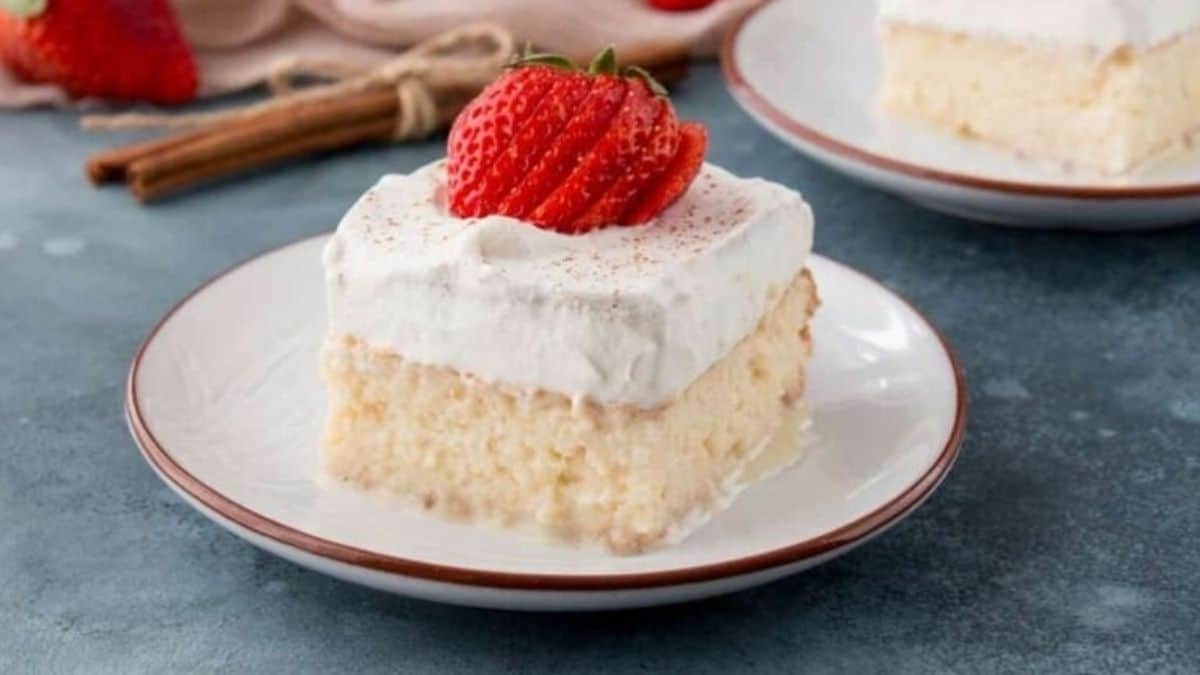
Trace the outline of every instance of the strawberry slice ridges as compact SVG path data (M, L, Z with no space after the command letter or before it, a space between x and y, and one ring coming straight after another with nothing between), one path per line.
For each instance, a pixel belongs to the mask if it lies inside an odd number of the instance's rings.
M497 209L498 213L519 218L527 217L562 181L574 167L581 155L605 132L614 116L620 108L628 88L622 78L607 76L595 77L590 93L581 103L577 112L550 145L531 170L505 198Z
M447 182L451 209L460 216L469 217L486 215L485 199L490 188L486 180L493 162L509 145L516 132L535 109L559 77L558 73L548 68L527 68L513 71L502 87L493 90L490 96L477 98L459 115L464 124L455 123L448 140ZM476 123L486 119L488 124Z
M708 137L700 124L681 125L663 87L647 71L635 66L620 66L612 46L600 52L584 71L566 57L537 52L528 46L457 118L450 133L445 170L445 200L449 213L462 218L502 215L526 221L531 225L573 235L609 225L624 225L648 222L686 191L702 165Z
M632 205L623 215L619 222L627 225L647 222L663 211L681 196L700 171L707 146L707 132L703 125L693 122L682 123L680 130L680 143L675 156L660 176L652 181L634 200Z
M675 155L680 142L679 123L671 104L665 99L658 99L660 111L647 144L642 151L600 198L594 202L584 213L573 220L575 230L583 231L616 223L639 190L659 174Z
M612 185L650 141L650 135L660 110L659 101L639 80L629 80L629 90L619 110L608 128L566 178L530 215L531 220L565 232L578 231L573 218L583 212Z
M500 203L516 183L524 177L562 129L576 112L579 104L586 97L592 86L592 79L579 71L564 75L552 85L539 105L492 164L485 179L486 192L481 201L481 208L486 212L495 212Z

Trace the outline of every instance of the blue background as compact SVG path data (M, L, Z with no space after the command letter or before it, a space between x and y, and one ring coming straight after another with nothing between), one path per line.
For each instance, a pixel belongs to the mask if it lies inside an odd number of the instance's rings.
M610 614L534 615L452 608L376 593L306 571L245 545L180 502L143 464L122 422L123 380L132 352L157 318L186 292L216 272L261 250L332 228L350 203L383 172L405 172L442 154L444 141L356 151L242 179L141 208L121 189L92 190L81 176L85 156L120 139L78 132L73 112L26 112L0 116L0 652L0 672L332 671L391 672L911 672L1200 673L1200 228L1137 235L1086 235L1002 229L939 216L839 177L800 157L756 127L728 98L714 66L699 67L675 98L683 116L705 121L713 132L710 159L739 173L767 177L801 190L818 213L817 250L868 272L908 297L947 333L965 364L973 408L961 460L940 491L908 520L873 542L816 570L763 588L690 605Z

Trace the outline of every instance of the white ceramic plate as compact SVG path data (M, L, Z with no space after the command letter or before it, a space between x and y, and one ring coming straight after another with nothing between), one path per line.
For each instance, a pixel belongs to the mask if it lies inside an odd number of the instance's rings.
M325 411L316 355L326 322L320 251L327 238L321 235L269 252L220 275L184 299L154 328L132 363L125 407L132 432L146 459L169 486L208 517L256 545L302 565L359 584L433 600L468 605L523 609L587 609L641 606L686 600L741 589L805 569L850 549L903 518L935 489L955 460L965 421L965 395L961 372L944 340L911 306L866 276L818 256L811 263L824 303L814 322L815 354L810 367L809 399L818 441L801 463L745 491L733 506L679 546L639 556L620 557L527 539L514 534L453 524L317 481L317 440Z
M726 80L736 100L769 131L812 158L859 180L943 212L1003 224L1090 229L1146 229L1200 220L1200 149L1125 180L1066 174L976 143L933 131L912 123L887 119L877 112L875 102L882 73L882 56L875 30L875 0L816 2L812 0L776 0L753 9L729 32L721 56Z

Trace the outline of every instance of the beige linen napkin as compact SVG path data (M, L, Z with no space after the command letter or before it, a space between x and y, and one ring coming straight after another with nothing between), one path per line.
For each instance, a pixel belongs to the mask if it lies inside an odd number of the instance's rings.
M258 84L285 59L373 65L395 55L395 50L460 24L483 19L498 21L540 47L584 59L611 42L627 52L642 53L652 50L685 50L695 56L714 55L723 29L758 0L718 0L707 8L688 12L662 12L648 7L643 0L174 0L185 35L194 48L201 75L200 96L211 96ZM67 102L66 94L54 87L28 85L16 81L0 67L0 108Z

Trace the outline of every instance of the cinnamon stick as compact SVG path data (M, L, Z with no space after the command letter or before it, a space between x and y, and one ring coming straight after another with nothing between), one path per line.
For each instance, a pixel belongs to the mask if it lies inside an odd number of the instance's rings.
M364 119L340 119L326 129L314 129L300 125L291 127L290 132L273 136L269 142L254 142L254 132L261 130L259 125L245 122L240 125L238 138L246 143L230 144L231 135L220 143L205 139L201 148L168 150L164 157L152 156L133 162L127 169L129 188L136 198L143 202L149 202L173 192L226 175L255 168L275 162L372 142L383 142L391 139L396 127L396 107L394 90L379 90L392 97L392 106L376 106L384 112ZM449 124L469 99L469 95L458 94L453 99L439 103L439 125ZM360 105L349 105L336 108L341 110L352 109L357 114L366 109L374 109L368 103L379 104L370 97L354 96Z
M188 167L207 163L286 141L291 138L383 116L395 117L397 103L394 90L378 89L336 99L316 102L292 109L278 111L242 121L177 143L168 143L148 154L134 158L126 168L146 182Z
M88 158L85 164L85 170L93 185L101 185L108 182L120 182L125 180L128 166L139 159L152 156L176 147L192 142L216 132L217 128L203 128L195 130L153 139L100 152Z
M153 158L136 162L129 167L129 189L139 201L150 202L164 195L223 175L254 168L277 161L294 158L313 153L332 150L372 141L383 141L389 139L395 127L395 114L374 118L299 137L295 137L273 145L259 146L244 152L226 155L204 162L185 165L170 171L163 171Z

